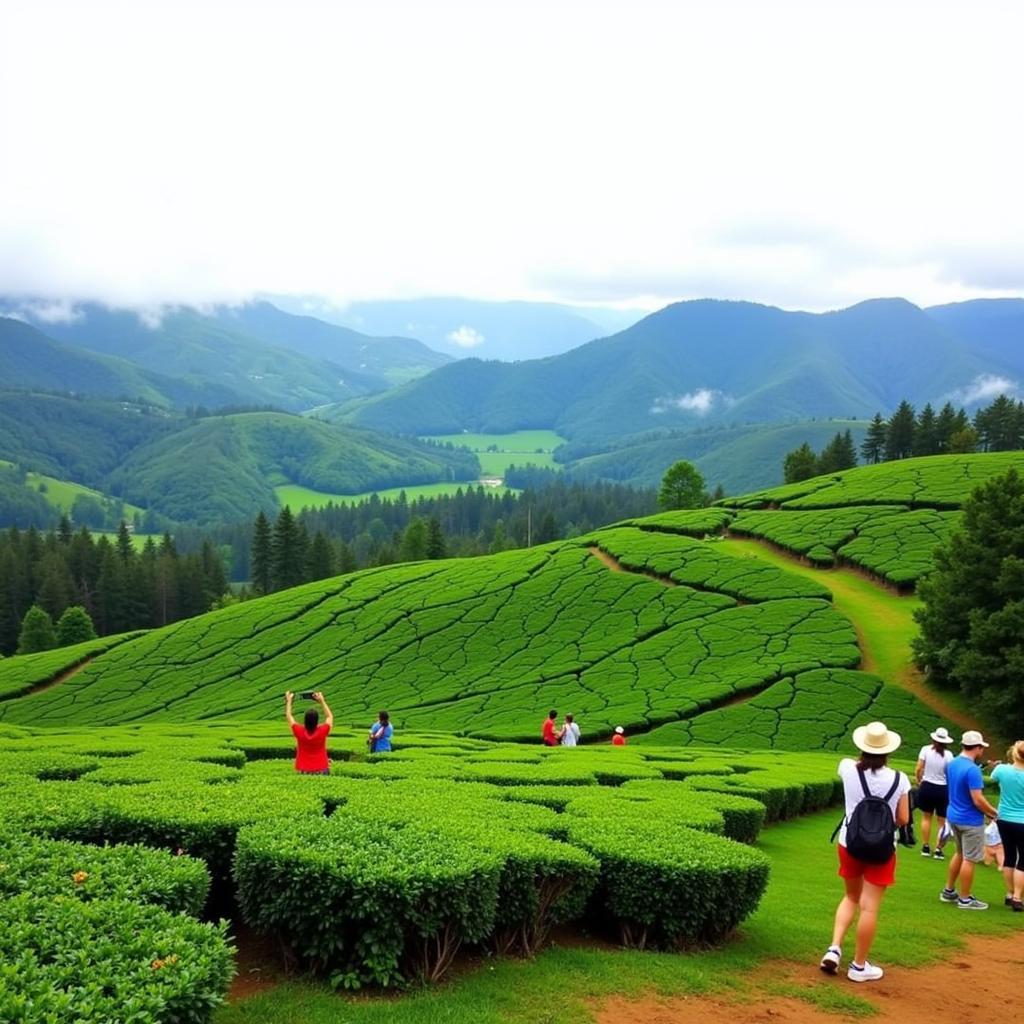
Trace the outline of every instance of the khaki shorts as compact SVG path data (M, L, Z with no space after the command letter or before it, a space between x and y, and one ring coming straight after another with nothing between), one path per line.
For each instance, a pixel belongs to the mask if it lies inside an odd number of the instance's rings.
M985 835L984 825L965 826L949 823L956 845L957 850L968 862L979 863L984 863Z

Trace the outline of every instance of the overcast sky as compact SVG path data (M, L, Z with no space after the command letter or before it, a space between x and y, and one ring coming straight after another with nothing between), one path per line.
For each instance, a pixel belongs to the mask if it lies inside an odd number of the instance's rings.
M0 292L97 299L125 305L240 300L257 291L321 294L339 300L448 294L655 306L686 297L746 298L793 308L835 308L870 296L901 295L921 304L1024 292L1023 2L791 0L425 2L314 0L68 0L0 0Z

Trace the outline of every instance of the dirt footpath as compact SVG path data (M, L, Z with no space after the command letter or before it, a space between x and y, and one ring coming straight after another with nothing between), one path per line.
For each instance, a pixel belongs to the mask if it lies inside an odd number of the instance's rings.
M758 972L751 980L755 989L761 985L800 986L811 990L835 987L844 995L860 998L872 1004L878 1012L868 1019L879 1024L933 1024L961 1008L972 1019L998 1019L1015 1014L1024 985L1024 927L1016 937L975 937L967 940L966 949L939 963L918 969L895 968L879 982L859 984L848 982L844 970L834 978L827 978L814 968L807 969L788 964L771 976ZM656 997L634 1000L617 997L596 1004L594 1020L599 1024L689 1024L696 1020L742 1020L747 1024L835 1024L839 1020L855 1019L839 1010L826 1011L801 999L777 996L768 991L745 1002L726 998L698 996L662 999Z

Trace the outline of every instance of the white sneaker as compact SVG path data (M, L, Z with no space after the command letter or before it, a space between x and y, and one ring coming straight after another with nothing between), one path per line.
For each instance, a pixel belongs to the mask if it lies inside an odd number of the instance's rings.
M827 974L835 975L837 973L841 958L841 949L836 946L830 946L820 961L820 969Z
M863 982L880 980L884 974L883 969L866 961L864 965L858 968L855 964L851 963L848 972L848 977L851 981L858 982Z

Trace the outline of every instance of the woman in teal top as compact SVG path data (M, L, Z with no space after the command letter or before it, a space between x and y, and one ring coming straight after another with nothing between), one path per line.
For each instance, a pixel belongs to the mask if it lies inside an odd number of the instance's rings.
M1004 862L1003 873L1007 888L1006 905L1016 912L1024 912L1024 827L1024 740L1018 740L1009 750L1006 763L998 765L991 773L991 778L999 785L1000 793L997 826L1004 845Z

